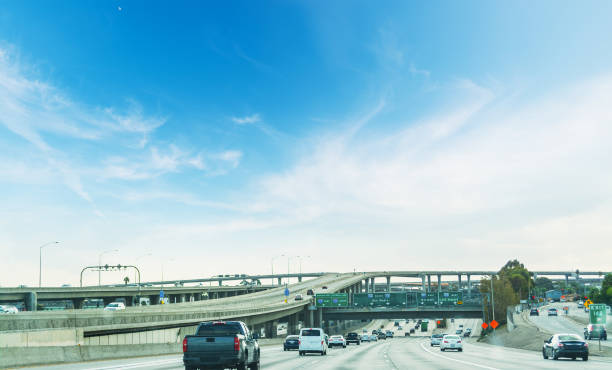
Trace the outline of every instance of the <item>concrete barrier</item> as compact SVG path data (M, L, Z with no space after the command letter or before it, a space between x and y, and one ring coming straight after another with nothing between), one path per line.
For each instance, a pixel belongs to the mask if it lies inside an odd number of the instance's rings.
M27 331L14 331L0 332L0 349L10 347L43 347L50 346L54 347L59 346L74 346L84 344L83 332L83 328L61 328L59 329L47 329Z
M7 368L30 365L45 365L63 363L99 360L146 356L179 353L183 352L181 343L173 343L171 344L149 344L127 345L92 346L20 347L9 347L0 349L0 368Z

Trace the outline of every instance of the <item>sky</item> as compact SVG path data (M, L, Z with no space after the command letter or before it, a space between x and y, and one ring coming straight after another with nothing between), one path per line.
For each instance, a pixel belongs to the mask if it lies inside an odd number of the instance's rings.
M423 2L391 1L81 1L6 1L0 8L0 257L0 286L37 285L41 250L43 285L78 284L82 268L99 264L139 265L143 280L199 278L218 274L314 271L355 271L443 269L497 269L515 257L531 269L612 271L612 92L611 3L607 1ZM102 274L102 283L120 283L126 272ZM97 273L85 272L84 284L97 284Z

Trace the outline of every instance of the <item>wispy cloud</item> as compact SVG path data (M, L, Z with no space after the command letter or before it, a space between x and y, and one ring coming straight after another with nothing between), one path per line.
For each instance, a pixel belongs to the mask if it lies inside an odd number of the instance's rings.
M418 69L414 63L410 63L409 67L409 71L412 75L417 76L423 76L428 78L430 75L430 71L423 69Z
M251 124L256 123L261 121L260 115L257 113L249 116L239 117L233 117L231 118L234 123L241 125Z
M104 168L100 170L99 176L104 179L119 179L133 181L148 179L158 177L168 173L175 173L185 169L199 170L206 174L214 176L227 173L228 170L236 168L240 163L242 156L242 151L230 150L209 154L199 153L195 154L190 151L180 149L175 145L170 145L168 148L162 149L156 146L150 148L150 155L137 159L130 159L123 157L110 157L106 159Z

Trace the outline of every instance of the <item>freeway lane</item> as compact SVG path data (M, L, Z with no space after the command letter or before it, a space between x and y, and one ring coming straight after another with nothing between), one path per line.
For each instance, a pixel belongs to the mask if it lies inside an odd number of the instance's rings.
M562 308L564 305L570 307L570 311L573 315L571 316L583 315L583 320L588 320L588 315L576 307L576 303L570 302L572 303L554 303L554 304L541 307L539 316L529 316L529 320L538 327L549 333L567 333L576 334L583 338L584 336L584 327L587 325L582 325L573 320L570 320L567 316L563 314ZM559 316L547 316L547 310L552 307L558 308ZM612 341L601 341L601 346L612 347ZM588 340L590 346L598 345L598 340Z
M396 338L374 343L364 343L359 346L351 345L344 349L330 349L327 356L311 355L300 357L296 351L284 352L280 346L262 346L262 368L267 370L302 369L338 369L342 370L365 369L387 369L391 370L404 369L451 369L456 370L487 369L492 370L501 369L612 369L612 359L604 358L591 358L588 362L565 360L543 360L540 353L475 343L471 340L465 346L464 352L440 352L439 347L430 347L428 339L421 337ZM146 358L107 361L39 367L36 369L60 370L84 370L147 369L163 370L182 369L181 355L172 355Z

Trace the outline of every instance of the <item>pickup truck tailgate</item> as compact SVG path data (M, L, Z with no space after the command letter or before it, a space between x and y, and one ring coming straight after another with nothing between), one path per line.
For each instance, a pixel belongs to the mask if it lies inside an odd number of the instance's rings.
M192 355L197 355L216 354L224 352L227 353L234 353L234 336L231 337L195 337L187 338L187 344L188 352Z

